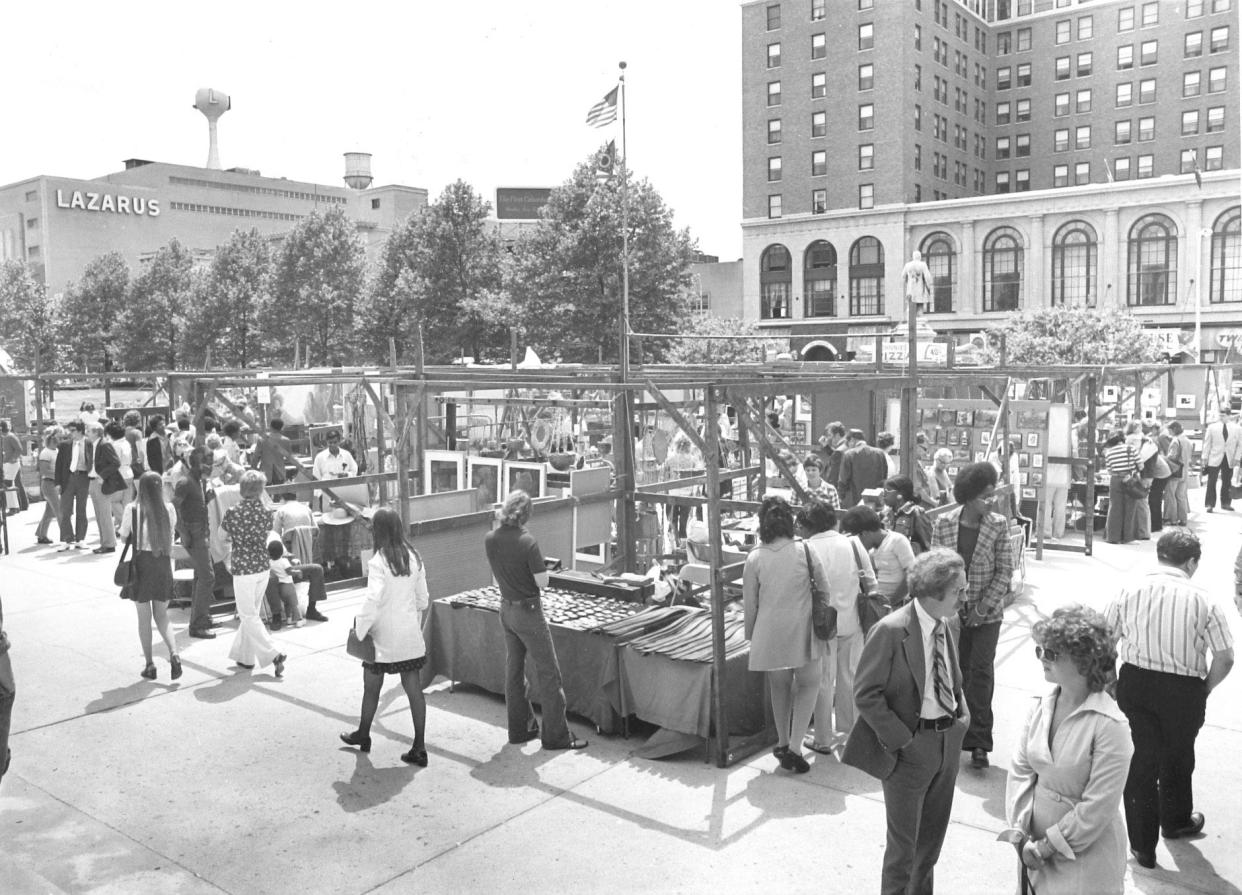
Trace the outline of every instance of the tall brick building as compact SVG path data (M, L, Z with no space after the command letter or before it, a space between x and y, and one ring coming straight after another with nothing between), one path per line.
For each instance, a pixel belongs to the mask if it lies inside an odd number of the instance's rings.
M1188 326L1192 300L1201 299L1209 326L1242 324L1242 280L1238 227L1239 124L1238 11L1231 0L957 0L761 0L743 5L743 293L747 315L792 332L840 333L822 344L823 356L839 355L850 329L872 331L904 317L897 274L913 249L922 249L937 279L936 307L928 320L936 330L969 333L1014 310L1051 304L1120 304L1133 308L1161 328Z

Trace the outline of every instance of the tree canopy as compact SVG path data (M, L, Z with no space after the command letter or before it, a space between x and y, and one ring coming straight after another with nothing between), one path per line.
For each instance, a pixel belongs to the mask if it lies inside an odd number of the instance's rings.
M594 155L576 167L571 178L553 191L538 226L518 241L510 293L516 318L525 330L525 341L543 356L560 356L564 361L617 361L619 344L619 323L622 301L622 201L620 184L615 177L602 185L596 181L596 160ZM629 184L629 322L633 332L676 332L684 323L687 301L688 269L697 245L686 230L674 230L671 211L647 180L632 180ZM659 358L668 350L666 344L645 346Z
M1005 336L1008 363L1031 365L1056 364L1130 364L1159 362L1163 355L1155 338L1144 330L1140 321L1128 311L1115 308L1099 309L1075 307L1053 307L1028 311L1012 316L1001 326L988 332L994 343L1000 334Z
M121 368L129 370L174 369L180 365L185 347L184 341L185 319L195 295L195 279L192 253L175 237L165 246L161 247L134 280L112 333L112 354Z
M54 354L57 340L56 307L47 295L46 287L34 277L25 263L18 261L0 263L0 346L7 350L18 369L33 371L36 366L36 353L38 353L38 365L41 370L52 368L55 363Z
M204 362L209 347L213 366L223 365L244 368L265 355L261 341L260 320L273 311L270 293L273 263L268 241L257 229L235 230L228 242L219 247L206 274L201 280L196 298L188 312L186 324L187 361L197 365Z
M668 356L669 362L677 364L725 364L759 362L764 359L763 342L757 339L682 339L672 342ZM719 336L756 336L761 334L753 324L739 318L721 318L705 313L694 315L689 326L680 328L686 335Z
M127 302L131 280L130 271L123 255L118 252L110 252L93 258L84 269L81 279L68 287L61 300L59 336L63 359L72 369L84 371L105 369L109 364L114 331Z

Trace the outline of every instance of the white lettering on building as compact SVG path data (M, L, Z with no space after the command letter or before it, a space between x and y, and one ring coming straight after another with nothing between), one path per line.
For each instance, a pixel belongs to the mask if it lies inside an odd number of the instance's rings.
M58 208L76 209L88 211L117 213L156 217L160 214L160 200L75 190L66 199L65 190L56 189L56 204Z

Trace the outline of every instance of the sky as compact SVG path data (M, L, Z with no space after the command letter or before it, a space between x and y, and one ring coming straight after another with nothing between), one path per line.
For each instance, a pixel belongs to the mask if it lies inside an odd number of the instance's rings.
M588 109L616 84L619 61L626 61L628 157L632 173L649 179L704 252L730 261L741 256L741 185L740 4L737 0L629 0L607 4L570 0L356 3L250 1L193 5L137 0L119 5L73 0L67 3L23 3L5 11L6 106L0 130L0 185L41 174L89 178L119 170L127 157L202 166L207 157L207 123L192 106L196 89L209 86L232 96L232 108L218 124L221 166L257 169L265 175L340 185L346 151L370 151L375 182L426 187L433 201L446 185L461 178L494 203L497 186L555 186L567 180L573 168L613 135L621 144L619 128L590 129L584 122Z

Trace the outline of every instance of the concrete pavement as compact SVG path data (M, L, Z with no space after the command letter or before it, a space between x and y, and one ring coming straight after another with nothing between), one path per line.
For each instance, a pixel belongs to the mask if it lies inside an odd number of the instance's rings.
M788 776L766 752L725 771L704 763L701 754L654 762L632 756L640 741L593 735L585 753L550 753L506 744L502 699L440 681L428 691L428 769L406 767L397 756L408 747L411 720L396 682L385 690L370 756L341 747L335 735L354 727L361 688L360 671L341 646L360 596L335 594L323 608L331 620L274 635L290 657L284 680L237 670L227 658L232 622L214 642L187 639L184 612L173 611L186 675L171 683L165 659L157 657L158 681L144 681L132 606L117 599L110 580L115 559L33 546L37 507L10 520L14 553L0 559L0 586L17 678L12 769L0 787L0 893L367 893L572 890L596 892L877 891L884 838L883 801L877 782L829 757L815 757L809 774ZM1028 626L1064 603L1079 601L1101 608L1121 579L1154 562L1154 542L1123 547L1099 544L1094 558L1052 553L1028 562L1027 588L1007 614L998 652L995 767L980 773L963 766L938 876L938 892L990 895L1014 890L1013 849L993 841L1003 825L1004 766L1032 695L1045 689ZM1204 838L1160 844L1156 871L1129 867L1127 893L1240 893L1242 852L1238 847L1242 675L1239 671L1212 696L1199 742L1196 803L1208 815ZM1232 606L1232 567L1242 536L1242 514L1197 514L1194 525L1206 544L1199 578L1228 604L1236 638L1242 643L1242 624Z

